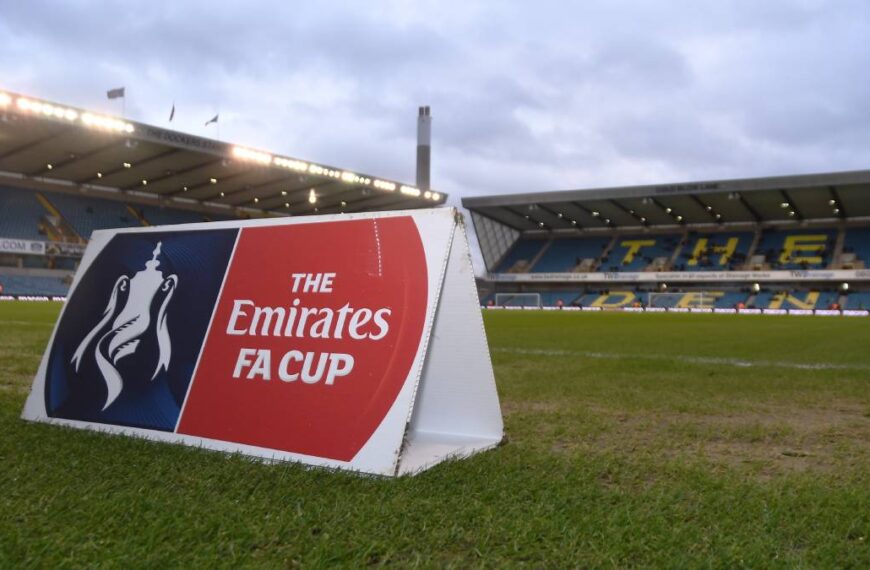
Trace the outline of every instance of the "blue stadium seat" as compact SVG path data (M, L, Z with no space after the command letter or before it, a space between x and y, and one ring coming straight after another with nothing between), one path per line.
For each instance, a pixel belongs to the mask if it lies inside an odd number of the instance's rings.
M533 272L569 272L584 259L596 259L600 258L604 250L612 239L608 237L589 237L585 238L567 238L554 240L533 268Z
M53 277L33 276L9 275L0 274L0 282L3 286L3 293L10 295L32 295L63 296L67 295L69 288L60 278Z
M870 267L870 228L851 228L846 230L843 249L843 253L854 253L859 261L863 261L866 267Z
M688 241L681 251L673 270L678 271L717 271L736 270L745 262L754 237L753 232L723 232L716 233L690 234Z
M833 303L837 302L839 294L831 291L790 291L786 293L780 292L762 291L756 295L754 306L756 308L769 309L826 309Z
M681 238L680 234L667 234L663 235L648 234L644 235L637 235L621 236L617 238L615 246L610 252L607 259L602 261L600 271L626 271L630 272L643 271L653 260L663 257L669 259L680 242Z
M195 212L165 208L161 208L150 206L141 207L139 206L133 206L138 208L141 212L144 218L152 225L167 225L191 223L197 223L205 221L203 215Z
M870 292L851 292L847 297L845 304L843 308L853 310L870 310Z
M538 254L546 242L544 239L519 239L513 246L501 262L497 271L503 273L508 271L521 261L531 262L534 257Z
M35 191L5 187L0 187L0 236L4 237L34 240L47 240L46 236L39 233L39 222L47 213L44 207L38 202Z
M63 217L75 230L82 238L89 239L93 230L124 227L141 227L141 224L122 202L95 198L51 193L45 193L46 197L60 212Z
M773 269L817 269L826 267L830 262L836 238L836 230L830 229L821 229L805 230L765 230L754 254L764 254ZM789 256L788 248L792 248Z

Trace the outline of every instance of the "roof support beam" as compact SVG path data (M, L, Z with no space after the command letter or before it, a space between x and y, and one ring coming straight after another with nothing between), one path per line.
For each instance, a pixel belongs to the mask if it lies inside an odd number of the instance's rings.
M56 133L46 137L17 146L2 154L0 154L0 160L3 160L7 158L36 147L51 140L70 129L65 129L60 133Z
M794 211L794 218L798 220L803 220L804 216L786 190L782 189L780 192L784 199L788 203L790 207L790 211Z
M738 201L744 208L748 213L755 223L761 223L762 218L755 208L750 204L748 202L742 193L736 192L734 193Z
M844 204L835 186L829 186L829 190L833 200L835 201L834 207L838 209L839 211L836 216L843 219L848 218L848 214Z

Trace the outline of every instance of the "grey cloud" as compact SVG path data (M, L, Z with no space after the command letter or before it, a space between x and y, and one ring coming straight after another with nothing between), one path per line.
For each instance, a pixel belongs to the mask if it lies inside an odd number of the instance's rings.
M171 101L179 103L174 127L208 135L201 123L219 108L222 114L222 136L236 142L403 180L412 180L416 105L430 104L434 115L433 183L440 189L458 195L651 182L658 178L729 177L867 167L870 154L870 80L866 71L870 66L870 5L859 0L836 2L602 0L573 4L553 1L492 3L475 0L408 3L396 1L368 2L103 2L92 0L49 2L0 0L0 63L6 83L3 87L91 108L117 110L105 100L105 89L126 84L128 115L164 125Z

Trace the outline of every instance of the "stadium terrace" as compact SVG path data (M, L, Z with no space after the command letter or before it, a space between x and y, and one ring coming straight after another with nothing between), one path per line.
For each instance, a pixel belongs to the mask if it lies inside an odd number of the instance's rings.
M574 307L606 309L747 310L815 312L842 311L866 313L870 301L870 170L846 172L535 193L462 199L470 211L488 273L479 283L482 305L499 307Z

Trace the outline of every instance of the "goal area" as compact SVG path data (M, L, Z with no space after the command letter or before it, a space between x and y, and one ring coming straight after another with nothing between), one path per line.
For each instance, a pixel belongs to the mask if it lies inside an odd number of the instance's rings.
M542 307L542 299L540 293L496 293L494 300L496 306L508 306L523 307L538 308Z

